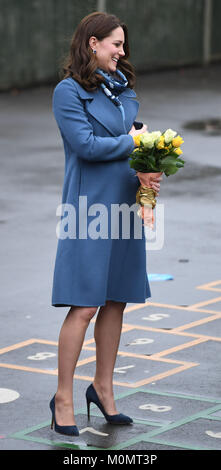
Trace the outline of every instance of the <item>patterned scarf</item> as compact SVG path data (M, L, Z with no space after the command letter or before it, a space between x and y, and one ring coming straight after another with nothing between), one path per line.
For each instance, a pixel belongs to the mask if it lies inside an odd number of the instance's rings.
M117 95L118 95L125 90L128 84L128 82L125 76L121 71L117 69L116 72L119 77L120 77L119 80L115 78L114 77L103 70L99 68L97 68L95 72L99 74L105 79L105 83L100 84L102 89L106 95L119 109L122 114L123 120L124 122L125 120L125 115L123 106Z

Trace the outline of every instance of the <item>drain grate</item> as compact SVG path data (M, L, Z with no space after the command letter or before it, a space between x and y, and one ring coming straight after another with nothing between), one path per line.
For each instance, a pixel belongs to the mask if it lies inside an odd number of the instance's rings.
M206 132L205 133L208 135L221 135L221 119L217 118L210 118L208 119L196 121L190 121L185 124L183 128L187 129Z

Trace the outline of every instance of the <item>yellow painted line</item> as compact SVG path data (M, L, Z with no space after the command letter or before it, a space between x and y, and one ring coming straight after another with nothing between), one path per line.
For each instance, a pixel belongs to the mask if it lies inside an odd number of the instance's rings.
M116 385L127 387L130 388L134 388L153 382L155 382L162 379L183 371L198 365L197 363L187 363L179 366L173 369L168 370L164 372L136 382L132 383L123 382L116 380L112 381ZM10 364L0 364L0 367L3 367L11 369L26 371L30 372L47 374L57 376L57 370L52 371L48 371L41 369L33 369L29 367L19 366L14 366ZM84 376L75 374L73 379L88 381L92 382L94 378L93 376ZM147 360L155 360L149 358ZM171 361L164 361L167 362L173 362Z
M220 319L221 317L220 315L215 315L208 317L195 321L192 322L188 324L184 325L182 325L173 329L173 331L178 332L176 331L181 331L197 326L213 321L217 319ZM200 336L202 336L201 334Z
M185 337L190 337L194 334L187 332L177 331L178 327L177 329L175 328L171 330L165 330L160 328L156 328L147 326L133 325L133 329L140 330L155 332L156 332L168 335L173 335ZM202 335L197 335L197 337L200 336Z
M41 344L44 344L57 346L58 344L58 342L56 341L49 340L37 339L33 339L33 342Z
M0 367L12 369L26 371L30 372L34 372L46 374L53 375L57 375L57 369L53 370L47 370L35 368L24 366L15 365L11 364L4 363L0 363Z
M205 313L209 314L213 314L221 316L221 311L206 309L197 308L190 306L191 307L187 307L186 310L193 312Z
M164 334L169 334L178 336L183 337L196 338L191 341L186 342L159 352L160 353L155 353L151 355L152 359L165 356L166 355L171 354L178 351L189 348L201 343L206 342L210 340L216 340L221 341L221 338L216 338L192 333L188 333L172 330L164 330L156 328L150 327L141 327L133 324L133 329L149 331L154 332L158 332ZM118 354L126 356L147 359L146 355L139 354L135 353L125 352L119 351ZM86 347L84 348L93 351L97 348L95 345Z
M93 376L89 377L91 376L83 376L75 374L74 377L74 379L82 380L87 381L93 382L94 378Z
M209 340L220 341L221 341L221 338L208 335L186 332L185 329L186 327L190 328L196 324L204 323L215 320L216 319L220 319L221 317L220 315L219 315L214 316L204 319L194 322L191 323L187 325L184 325L180 327L174 328L171 330L165 330L158 328L141 326L137 325L133 325L134 328L140 330L150 331L155 332L159 332L165 334L169 334L173 335L186 337L201 338ZM189 344L187 343L182 343L185 344Z
M147 379L145 379L129 385L132 388L139 387L147 384L150 383L158 381L178 373L181 372L182 372L190 368L199 365L195 363L196 364L190 364L181 366L171 370L158 374ZM128 386L128 384L126 383L119 383L119 382L116 384L124 386Z
M31 372L42 373L52 375L56 375L58 374L58 370L57 369L51 370L36 368L27 366L19 365L4 363L0 363L0 367L18 370L26 371ZM96 356L90 356L89 358L78 361L76 368L89 363L96 361Z
M122 332L128 331L132 328L131 327L130 325L125 325L123 322L122 328ZM95 324L96 322L96 318L94 319L92 319L91 322ZM125 314L126 309L124 312Z
M84 346L85 345L90 344L94 342L94 338L90 338L92 339L85 340L83 344L83 348Z
M209 340L206 338L198 338L194 340L187 343L176 346L152 355L156 358L165 356L176 352L179 351L189 348L204 342L206 342Z
M185 307L180 306L171 304L165 304L154 302L150 302L147 304L148 303L142 304L137 304L133 306L127 307L124 311L125 314L135 310L138 310L145 307L148 307L148 310L151 306L155 307L178 310L187 311L191 311L195 312L216 314L220 313L221 315L221 310L220 312L212 310L195 308L195 304Z
M195 334L191 334L192 337L196 337L208 340L209 341L216 341L220 342L221 341L221 337L207 336L208 335L199 334L201 335L197 334L199 335Z
M4 348L0 349L0 354L3 354L13 350L19 349L20 348L25 347L31 344L37 343L53 345L57 346L58 344L58 342L54 341L38 339L32 338L33 339L26 340L22 342L14 344Z
M178 305L167 304L155 302L150 302L142 304L137 304L129 307L124 310L124 313L127 313L136 310L146 307L150 308L151 307L153 306L165 308L169 308L179 310L186 310L187 308L188 307L176 306Z
M171 334L179 336L190 337L197 338L201 338L209 340L217 341L221 341L221 337L217 337L201 334L187 332L185 331L186 325L182 327L178 327L171 330L164 330L159 328L147 327L142 327L137 325L133 325L136 329L148 331L158 332L167 334ZM206 319L195 322L188 324L188 328L190 328L196 324L194 323L200 323L198 322L204 323L208 321L212 321L216 319L220 319L221 317L220 315L217 315L214 319L215 315L211 318L212 317L207 317L207 321L206 320ZM189 343L185 343L183 344L187 344Z
M193 333L188 333L188 336L191 337L196 338L200 338L205 339L209 341L211 340L212 341L216 341L220 342L221 341L221 337L218 337L206 335L199 333L201 334ZM185 329L184 332L185 334ZM178 331L177 334L179 333Z
M0 350L0 354L3 354L10 351L26 346L34 343L35 341L34 339L30 339L16 344L10 345L12 346L5 347L1 349Z
M124 314L128 312L132 311L146 307L150 307L150 303L145 303L141 304L136 304L125 308L124 313Z
M157 353L150 356L147 356L143 354L129 352L119 351L118 352L117 354L120 356L127 357L142 359L143 359L147 361L153 361L166 363L170 364L174 364L187 365L193 366L198 365L198 363L174 359L161 357L161 355L159 358ZM95 348L89 347L87 347L88 350L92 350Z
M77 362L76 368L89 363L96 361L96 355L92 355L94 356L91 356L88 358L81 360Z
M22 342L11 345L0 349L0 354L4 354L13 350L28 346L28 345L36 343L43 344L58 346L58 342L56 341L47 340L32 338L33 339L26 340ZM94 338L90 338L92 339L85 340L83 344L83 346L94 342ZM130 325L129 325L124 329L131 329Z
M163 362L169 364L174 364L178 365L178 367L153 376L143 380L134 383L130 383L114 380L114 384L131 388L150 383L180 372L187 369L199 365L196 363L190 363L183 361L176 360L167 358L148 357L144 355L131 353L127 353L119 351L118 353L120 356L137 358L141 358L150 361ZM0 363L0 367L28 372L41 373L50 375L57 376L59 370L46 370L38 368L29 367L3 363ZM91 356L91 357L78 362L77 367L79 367L90 362L96 362L96 356ZM78 374L74 374L74 379L89 381L93 381L93 377L87 376L83 376ZM93 348L87 345L85 349L93 350ZM31 342L31 340L27 340L29 345ZM22 342L26 344L27 342Z
M217 292L221 292L221 288L212 288L214 287L207 288L197 287L197 289L203 290L207 290Z
M124 381L115 380L112 382L116 385L122 386L130 388L134 388L153 382L157 381L170 376L188 369L199 365L198 363L182 361L166 358L156 357L156 355L150 357L140 354L130 353L126 353L122 351L118 351L119 356L136 358L140 358L149 361L161 362L169 364L177 364L178 367L166 371L159 374L154 375L146 379L143 379L133 383L123 382ZM79 375L75 375L74 378L88 381L92 381L93 377ZM86 349L92 349L90 346Z
M215 298L208 300L197 303L190 306L185 309L187 310L198 309L198 307L200 307L212 304L213 303L219 302L221 301L221 297L215 297Z
M183 361L175 359L161 357L157 357L157 354L151 355L153 356L148 356L140 354L132 353L128 353L121 351L120 351L117 353L121 356L125 357L140 358L150 361L161 362L171 364L176 364L184 366L190 365L191 367L197 365L199 364L194 362Z
M205 290L218 291L220 292L221 291L221 287L220 285L220 288L214 287L215 286L219 285L219 284L221 285L221 281L221 280L215 280L217 281L213 281L209 283L201 285L196 287L198 289Z
M57 376L57 370L53 371L47 371L43 369L33 369L29 367L19 366L14 366L10 364L0 364L0 367L3 367L16 370L32 372L36 373L40 373ZM140 385L138 384L143 384L151 382L155 380L159 380L161 377L166 376L168 375L168 371L163 374L158 375L150 378L145 381L145 380L131 384L118 381L114 380L113 382L115 385L119 385L129 387L136 387ZM88 381L92 382L94 378L93 376L84 376L76 374L75 374L73 378L74 379ZM176 373L187 368L186 366L181 366L173 370L173 373Z

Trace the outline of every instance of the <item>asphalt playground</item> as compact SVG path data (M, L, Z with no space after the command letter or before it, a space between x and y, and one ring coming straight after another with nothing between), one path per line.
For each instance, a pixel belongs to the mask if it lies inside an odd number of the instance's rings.
M91 407L91 421L87 419L85 392L95 373L95 345L93 336L94 320L89 326L74 378L75 414L80 436L75 438L59 435L50 429L49 401L55 393L57 381L57 345L59 330L68 309L51 307L51 292L53 269L57 240L55 231L57 222L56 209L60 203L64 169L64 158L62 145L51 109L52 85L0 93L1 172L0 176L1 198L0 212L1 248L0 403L0 450L82 450L86 453L92 450L118 451L203 450L221 450L221 280L220 258L221 248L220 223L221 173L221 130L219 126L221 103L221 66L217 64L206 68L186 68L147 74L138 77L136 90L140 104L138 120L145 122L150 130L176 129L184 139L183 149L186 162L184 169L168 179L164 176L157 205L156 223L161 214L164 231L159 234L156 226L152 234L147 234L147 265L152 295L146 304L127 304L121 340L114 373L114 389L118 412L129 414L135 422L131 427L108 425L96 406ZM197 128L192 124L201 121Z

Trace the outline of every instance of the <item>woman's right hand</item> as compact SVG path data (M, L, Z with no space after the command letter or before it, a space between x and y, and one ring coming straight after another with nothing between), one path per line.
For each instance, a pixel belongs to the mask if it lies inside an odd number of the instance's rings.
M147 125L144 124L141 129L135 129L134 124L132 127L130 131L129 132L130 135L132 135L132 137L136 136L143 133L147 131Z

